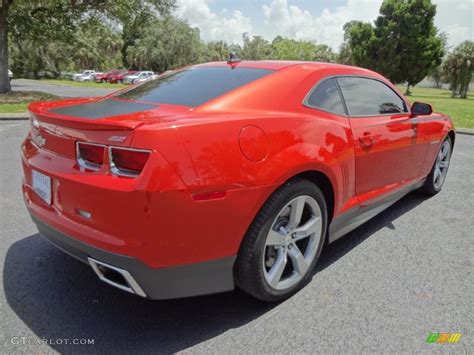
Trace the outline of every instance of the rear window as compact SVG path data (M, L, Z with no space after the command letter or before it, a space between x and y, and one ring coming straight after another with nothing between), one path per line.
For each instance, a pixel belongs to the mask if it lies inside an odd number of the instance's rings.
M118 98L130 99L156 103L171 104L195 107L237 88L269 74L274 70L251 68L243 68L237 67L233 69L229 66L225 67L194 67L163 75L154 80L149 81L130 90L117 95Z
M340 115L344 115L346 114L337 85L335 79L331 78L323 81L322 83L318 84L307 100L306 104L311 107L332 113Z

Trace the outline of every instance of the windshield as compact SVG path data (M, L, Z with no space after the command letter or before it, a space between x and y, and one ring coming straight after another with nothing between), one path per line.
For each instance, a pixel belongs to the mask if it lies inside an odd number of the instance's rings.
M213 99L239 87L265 76L273 72L273 70L250 68L234 68L228 66L224 67L193 67L169 73L161 76L154 80L147 81L143 84L133 88L125 92L119 93L116 97L121 98L158 103L178 105L195 107Z

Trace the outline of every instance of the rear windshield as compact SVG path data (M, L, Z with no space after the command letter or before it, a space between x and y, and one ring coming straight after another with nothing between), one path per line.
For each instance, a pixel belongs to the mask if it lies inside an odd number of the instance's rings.
M233 69L227 66L225 67L193 67L163 75L154 80L149 81L130 90L117 95L118 98L130 99L156 103L171 104L195 107L224 94L232 90L274 72L273 70L250 68L241 68L237 67Z

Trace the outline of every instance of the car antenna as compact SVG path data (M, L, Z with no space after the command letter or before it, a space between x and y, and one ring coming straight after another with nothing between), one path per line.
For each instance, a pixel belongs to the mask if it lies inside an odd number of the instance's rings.
M238 63L242 61L235 52L230 52L229 54L229 58L227 62L228 64L232 65Z

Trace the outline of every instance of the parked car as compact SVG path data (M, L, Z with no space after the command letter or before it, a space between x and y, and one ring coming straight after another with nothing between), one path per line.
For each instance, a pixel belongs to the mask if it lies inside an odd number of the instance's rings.
M13 76L13 75L12 71L8 69L8 75L10 82L12 80Z
M101 83L106 83L108 82L110 77L114 75L117 75L123 72L122 70L111 70L105 73L96 74L95 77L95 81Z
M157 78L159 75L152 72L151 76L149 73L147 76L143 76L138 78L133 81L133 84L135 84L149 80L151 80Z
M72 80L75 81L91 81L91 76L96 73L95 72L94 70L84 70L83 72L74 74L72 77Z
M121 71L118 73L110 76L108 80L109 83L123 83L124 79L125 76L134 74L137 71L127 70L123 70L125 71Z
M99 72L94 72L92 73L91 73L79 76L76 80L76 81L81 82L94 82L95 80L96 75L104 74Z
M128 84L134 84L148 80L152 79L152 78L156 77L153 71L140 71L124 77L123 82L123 83Z
M411 104L384 76L365 69L326 63L234 60L230 62L201 64L181 69L104 98L83 98L64 101L32 103L29 107L32 125L21 149L24 173L23 194L26 205L41 234L61 249L90 265L100 279L122 290L153 299L165 299L227 291L237 287L264 301L280 301L292 295L310 281L324 247L368 220L411 191L418 189L432 195L441 191L447 175L455 139L453 123L447 115L433 112L429 104L417 102Z
M66 71L62 71L61 73L60 71L59 77L64 79L71 80L72 80L73 76L76 73Z

